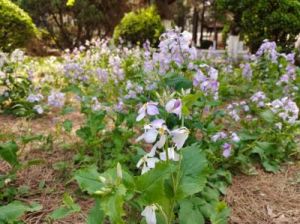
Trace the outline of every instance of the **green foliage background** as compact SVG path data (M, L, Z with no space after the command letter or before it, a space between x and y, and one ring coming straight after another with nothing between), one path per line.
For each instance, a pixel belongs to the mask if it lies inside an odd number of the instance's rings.
M152 6L148 8L142 9L138 11L125 14L119 25L115 28L113 37L114 41L118 43L120 37L126 42L130 42L134 44L143 43L148 40L153 44L157 44L160 36L164 30L164 28L160 17L157 13L156 8Z
M283 50L292 49L295 41L295 37L300 33L300 0L259 0L255 1L251 0L216 0L217 9L224 13L232 14L233 19L231 21L231 29L238 28L244 39L252 51L256 51L264 39L274 40Z
M0 0L0 49L6 51L10 51L16 48L24 47L29 40L37 35L37 31L35 26L32 21L29 15L12 2L8 0Z

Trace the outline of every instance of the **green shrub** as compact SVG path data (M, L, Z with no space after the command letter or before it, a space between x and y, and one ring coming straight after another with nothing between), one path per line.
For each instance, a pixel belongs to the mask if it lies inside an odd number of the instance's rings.
M144 43L145 41L149 40L151 44L156 45L158 42L160 36L164 29L160 16L157 13L156 8L152 6L152 7L147 8L125 14L119 25L115 27L113 38L116 43L118 43L120 38L126 42L130 42L134 44Z
M0 49L4 51L10 51L16 48L24 47L28 41L34 37L37 33L36 28L28 14L21 9L15 4L8 0L0 0Z

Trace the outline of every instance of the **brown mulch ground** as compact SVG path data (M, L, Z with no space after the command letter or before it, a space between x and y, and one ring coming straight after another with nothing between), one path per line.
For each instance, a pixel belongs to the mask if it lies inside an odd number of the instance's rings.
M266 173L261 170L258 171L258 175L252 176L239 175L234 178L232 185L228 190L226 200L231 210L230 224L300 224L300 161L297 164L285 166L278 174Z
M78 140L75 135L75 130L79 128L82 123L84 117L79 113L73 113L63 116L53 114L30 121L20 118L16 118L8 116L0 116L0 134L7 133L16 137L28 134L52 134L55 141L51 150L44 150L42 145L35 143L30 143L23 149L20 157L22 161L27 161L31 159L39 159L40 163L18 171L16 182L10 183L16 186L28 186L30 190L27 194L23 195L15 199L26 202L37 202L43 206L43 209L37 212L27 214L23 220L28 224L36 224L51 223L47 217L50 213L61 205L64 192L68 192L82 208L82 212L70 216L64 219L54 222L54 224L84 224L87 212L93 204L92 200L80 197L76 183L70 181L71 175L71 168L63 171L54 169L54 164L64 161L72 164L72 160L75 153L74 148ZM232 186L229 188L225 199L232 210L230 220L230 224L300 224L300 163L283 167L282 171L276 174L266 173L262 170L258 170L258 175L252 176L238 175L234 177ZM58 132L56 124L67 119L72 120L74 128L73 133L65 136L64 133ZM0 160L0 174L5 172L10 168L7 164ZM66 142L72 144L66 150L61 146ZM1 136L1 141L6 140L5 136Z

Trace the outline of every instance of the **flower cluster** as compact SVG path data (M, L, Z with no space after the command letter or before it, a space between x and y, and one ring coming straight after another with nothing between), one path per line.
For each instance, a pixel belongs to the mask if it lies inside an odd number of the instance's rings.
M260 56L266 55L272 62L276 63L277 61L278 56L278 52L276 50L276 44L275 42L271 42L267 40L264 40L263 44L260 47L256 53L257 58L258 57L262 57Z
M236 122L240 120L240 112L248 112L250 109L248 105L245 101L240 101L242 102L234 102L228 105L226 109L227 109L227 112L230 117L235 121L236 121Z
M44 99L43 95L39 94L31 94L33 93L29 94L29 95L26 100L31 103L35 103L39 102Z
M146 66L149 71L153 65L159 64L159 74L163 74L171 68L171 63L174 63L178 66L180 66L189 60L194 60L197 56L197 52L195 48L190 46L192 38L192 35L186 31L182 33L176 30L170 30L162 35L160 43L158 52L154 52L152 58L153 62L150 62L148 55L148 58Z
M225 141L225 142L222 146L223 151L222 154L225 158L227 158L231 155L232 147L233 147L232 144L233 143L238 143L240 140L239 136L234 132L231 132L230 135L222 131L220 132L218 132L211 137L212 142ZM230 143L231 141L232 143Z
M134 83L129 80L130 81L127 81L126 85L126 89L127 93L124 97L124 99L133 99L137 98L138 94L144 93L142 92L144 91L143 87L136 83Z
M245 78L250 80L252 78L252 74L253 72L250 64L248 63L244 64L242 64L239 66L243 69L242 72L243 77L245 77Z
M295 123L298 119L299 113L299 109L296 103L287 97L283 97L285 98L277 99L268 104L273 113L277 114L282 120L289 123L290 124L295 124Z
M48 97L48 105L54 107L58 108L62 108L64 106L65 102L65 94L61 92L54 90L53 89Z
M265 92L259 91L257 92L250 97L250 100L254 103L256 103L258 107L264 107L265 105L266 95L263 93Z
M143 140L149 144L153 144L151 151L142 157L138 162L137 167L142 167L142 174L146 173L146 172L155 167L155 164L160 161L164 161L169 160L177 161L180 159L179 154L175 151L181 149L187 139L189 134L189 130L185 127L181 127L170 130L165 123L165 120L161 119L154 119L151 123L144 126L144 133L136 139L138 141ZM159 114L158 103L152 102L148 102L142 106L139 110L139 114L136 121L142 120L146 115L153 116ZM180 99L171 99L165 106L165 110L169 113L174 113L181 119L182 107L182 103ZM158 152L158 148L162 150L161 152ZM170 144L165 144L168 142Z
M191 68L192 66L195 70L196 68L196 73L193 79L193 86L197 87L201 87L200 88L206 95L211 94L214 96L214 99L218 99L218 91L219 87L218 78L218 71L212 67L205 65L200 66L204 68L205 68L208 74L207 76L203 74L203 72L198 68L193 65L190 65Z

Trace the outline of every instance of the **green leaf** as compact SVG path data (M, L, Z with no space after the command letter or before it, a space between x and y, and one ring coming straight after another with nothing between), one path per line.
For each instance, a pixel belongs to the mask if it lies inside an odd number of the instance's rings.
M42 207L41 205L37 204L32 204L31 206L23 204L23 203L18 201L14 201L7 205L3 206L0 207L0 219L1 223L16 221L17 220L23 215L27 212L32 212L40 210Z
M207 181L208 165L207 161L204 154L201 150L198 145L193 145L182 149L182 153L183 157L181 162L180 173L180 177L178 189L175 196L179 199L182 199L190 195L200 192L204 187Z
M0 145L0 157L1 157L11 165L14 166L19 164L17 157L18 146L17 145L15 142L11 141L11 142L4 143Z
M53 211L49 216L51 218L55 220L61 219L66 217L72 214L80 211L81 209L79 205L77 205L69 194L65 193L64 196L63 201L64 205Z
M88 214L87 220L87 224L102 224L104 219L104 214L100 204L101 200L102 199L96 198L94 207L91 208Z
M21 139L22 143L25 144L30 143L28 142L37 141L35 140L39 141L43 139L43 135L30 135L26 136L22 136Z
M75 211L73 208L65 207L60 207L52 212L49 216L51 219L56 220L64 218L76 212L79 212L80 210L80 208L79 205Z
M174 172L176 167L173 164L165 162L160 162L162 163L157 164L155 168L142 175L138 177L137 182L137 189L141 192L141 196L143 200L147 202L148 204L153 203L159 201L163 199L165 195L164 188L164 181L169 178L170 178L170 175Z
M268 110L265 111L264 110L261 114L260 112L260 115L265 121L269 123L273 123L274 121L274 113L272 111Z
M126 190L123 185L120 185L115 193L111 195L106 196L101 198L101 206L105 214L108 215L111 221L111 223L114 223L119 224L124 223L123 218L122 218L125 214L123 209L124 199L125 194Z
M188 89L192 88L192 81L191 81L183 76L176 74L171 74L171 76L169 75L167 76L166 81L167 86L171 87L178 91L180 91L182 89Z
M72 121L70 120L65 120L63 123L63 127L65 131L70 133L72 129L73 125Z
M80 170L75 173L75 178L78 183L80 187L83 191L87 191L90 194L92 194L101 189L105 185L99 180L100 175L97 170L96 166L93 166L83 169Z
M197 198L191 198L185 200L180 203L179 218L179 223L182 224L204 224L205 222L204 218L201 212L198 207L198 202Z
M215 206L215 211L211 217L210 220L212 224L227 224L227 221L230 214L230 210L227 206L225 202L218 202Z

